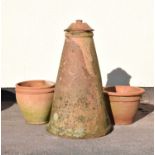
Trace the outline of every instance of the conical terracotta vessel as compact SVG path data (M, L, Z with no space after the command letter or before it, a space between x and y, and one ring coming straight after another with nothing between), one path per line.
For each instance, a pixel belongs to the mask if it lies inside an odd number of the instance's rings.
M102 92L102 84L101 79L97 57L94 44L93 37L93 29L87 24L82 22L82 20L78 20L69 26L65 31L65 42L60 64L55 90L52 109L51 114L50 121L48 125L48 131L52 134L65 137L76 138L82 138L99 137L105 135L110 131L112 127L105 105Z

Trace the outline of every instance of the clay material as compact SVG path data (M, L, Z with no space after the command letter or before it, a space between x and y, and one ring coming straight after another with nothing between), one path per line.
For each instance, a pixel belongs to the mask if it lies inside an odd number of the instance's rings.
M144 89L136 87L128 86L116 86L114 87L110 87L104 88L104 92L109 95L109 97L111 109L115 124L122 125L129 124L133 123L136 113L137 112L140 101L140 98L143 93L144 93Z
M110 131L112 127L105 105L103 98L102 89L102 84L101 79L98 62L94 45L92 29L88 24L82 22L82 20L77 20L76 23L71 24L66 30L65 38L65 42L60 64L55 90L53 104L51 114L50 121L48 125L48 131L53 134L59 136L74 138L82 138L99 137L105 135Z
M27 81L21 82L16 84L16 96L17 102L22 113L27 123L34 124L41 124L45 123L49 121L49 117L50 111L52 105L54 89L54 83L49 81L41 80L33 80L31 81Z

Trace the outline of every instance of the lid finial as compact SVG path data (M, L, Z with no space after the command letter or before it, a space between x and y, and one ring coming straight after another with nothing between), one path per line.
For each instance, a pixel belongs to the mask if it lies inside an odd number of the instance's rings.
M77 22L75 23L82 23L83 21L79 19L75 21Z
M84 20L78 19L73 23L66 29L64 30L68 32L73 31L87 32L90 32L94 30L86 23L82 21Z

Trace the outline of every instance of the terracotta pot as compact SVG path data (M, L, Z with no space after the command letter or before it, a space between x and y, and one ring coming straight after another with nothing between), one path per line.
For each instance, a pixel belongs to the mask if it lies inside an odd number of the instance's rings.
M54 89L54 83L49 81L41 80L34 80L30 81L26 81L22 82L16 84L16 96L17 102L22 113L27 123L34 124L42 124L48 122L53 99Z
M137 112L140 101L140 98L143 93L144 93L144 89L136 87L126 86L116 86L114 87L110 87L104 88L104 92L109 95L110 105L114 121L115 124L122 125L129 124L133 123L136 113Z

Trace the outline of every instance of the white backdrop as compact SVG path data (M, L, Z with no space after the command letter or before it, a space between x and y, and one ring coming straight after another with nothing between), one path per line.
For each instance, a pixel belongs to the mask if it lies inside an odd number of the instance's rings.
M36 79L46 79L55 81L56 79L61 54L64 42L64 29L77 19L82 19L95 29L94 33L94 37L102 78L103 86L108 83L107 75L109 74L110 84L128 83L130 78L130 84L137 86L153 86L153 0L76 0L3 0L2 3L3 10L2 25L3 29L2 72L2 87L14 87L15 83L25 80Z

